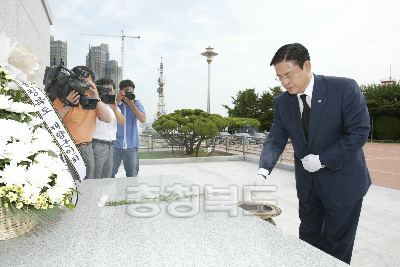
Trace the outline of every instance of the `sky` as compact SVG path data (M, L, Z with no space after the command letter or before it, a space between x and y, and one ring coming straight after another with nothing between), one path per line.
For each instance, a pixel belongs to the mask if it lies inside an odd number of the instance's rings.
M233 107L232 100L241 89L254 88L259 94L281 84L274 80L276 75L274 68L269 65L274 54L283 45L296 42L301 43L308 49L311 58L312 70L315 74L353 78L361 85L377 83L391 75L392 79L400 79L400 15L400 1L305 0L272 1L268 0L220 0L216 1L178 0L171 1L151 0L96 0L92 1L74 0L65 1L49 0L54 19L50 31L56 40L68 41L68 68L84 64L89 45L94 46L109 44L110 60L121 62L121 37L88 36L80 34L120 35L122 30L126 36L140 36L140 39L125 37L124 79L131 79L136 85L135 94L145 107L148 122L152 122L157 111L159 66L162 58L165 79L164 98L167 114L179 109L207 109L208 75L208 65L205 57L200 55L211 45L218 54L211 63L210 96L210 112L227 116L227 111L222 105Z

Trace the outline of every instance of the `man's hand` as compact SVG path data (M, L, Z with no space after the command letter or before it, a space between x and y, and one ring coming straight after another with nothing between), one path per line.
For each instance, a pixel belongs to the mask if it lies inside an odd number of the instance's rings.
M88 81L90 85L90 87L87 92L89 93L89 96L94 98L99 99L99 96L95 83L91 82L93 81Z
M117 104L122 100L125 98L125 92L121 90L120 90L116 98L116 102Z
M261 174L257 174L257 175L249 179L248 184L248 186L255 186L256 188L262 186L263 186L266 180Z
M269 173L269 171L265 169L261 168L260 168L257 175L249 179L248 184L246 184L250 187L248 188L249 192L251 190L254 197L257 194L253 191L255 191L259 190L264 184Z
M79 93L73 90L69 93L69 94L66 99L71 103L75 105L78 105L79 103L79 97L80 99Z
M131 108L136 107L135 104L135 100L131 100L127 98L123 98L125 99L123 100L125 104L129 105Z
M308 155L302 159L302 162L304 169L310 172L315 172L322 168L324 168L323 167L319 158L319 155L310 154Z

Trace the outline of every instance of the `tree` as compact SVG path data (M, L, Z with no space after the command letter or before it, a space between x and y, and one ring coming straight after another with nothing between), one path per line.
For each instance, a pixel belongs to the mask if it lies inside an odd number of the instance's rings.
M254 128L259 128L260 124L258 120L257 119L247 118L246 118L226 117L225 119L226 125L228 129L229 132L241 131L250 130L254 133Z
M238 91L236 98L232 97L233 101L232 102L234 106L232 109L226 105L222 105L228 110L229 117L242 118L252 118L258 120L260 124L259 126L261 131L268 130L271 128L273 121L274 108L273 104L274 98L283 92L280 86L275 86L277 87L270 88L269 87L270 91L264 91L260 97L255 91L255 89L247 89L244 91Z
M269 131L272 126L274 118L274 100L279 94L283 93L283 92L280 86L275 86L277 87L270 88L271 92L267 91L264 91L259 101L260 111L260 113L257 119L260 121L260 128L263 132L265 130Z
M256 118L258 115L259 111L259 107L258 103L259 101L258 97L258 93L255 93L255 89L245 89L247 90L237 92L237 95L236 100L234 97L230 97L233 99L232 103L234 104L234 108L232 109L227 106L228 105L223 105L228 111L228 115L231 117L252 118Z
M150 127L146 127L142 132L142 134L150 135L154 134L155 130Z
M390 84L381 84L361 85L360 88L364 95L366 102L370 115L370 117L375 118L382 116L387 116L396 117L400 119L400 83L394 83Z
M398 139L399 135L396 129L398 126L398 122L400 118L400 83L393 83L389 84L381 84L361 85L360 88L363 93L366 100L366 104L372 121L374 118L374 137L381 139Z
M198 156L198 151L203 141L214 137L219 132L226 127L226 123L223 117L218 114L210 114L202 110L198 109L193 110L189 109L184 109L180 110L176 110L172 113L160 116L152 125L155 131L157 131L172 147L173 152L175 152L184 150L186 155L190 155L194 153Z

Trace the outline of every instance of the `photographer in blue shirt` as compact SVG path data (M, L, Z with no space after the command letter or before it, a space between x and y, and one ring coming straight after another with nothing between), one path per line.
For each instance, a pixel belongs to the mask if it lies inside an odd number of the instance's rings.
M114 143L112 178L115 178L122 160L124 167L126 173L126 177L136 177L139 170L139 162L138 147L140 147L140 141L137 126L137 120L143 123L146 121L146 116L144 108L141 102L135 99L134 91L135 87L134 83L130 80L122 80L119 85L120 90L115 101L118 103L118 107L125 118L126 122L124 126L118 125L117 128L116 140Z

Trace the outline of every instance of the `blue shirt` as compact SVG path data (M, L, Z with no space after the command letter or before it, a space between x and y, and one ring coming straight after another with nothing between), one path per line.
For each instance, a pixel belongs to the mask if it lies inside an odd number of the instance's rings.
M114 143L114 147L121 148L125 149L135 147L140 147L140 141L137 126L137 118L130 106L125 104L121 100L118 106L121 112L125 118L125 125L123 126L117 124L117 129L116 140ZM144 108L141 102L138 99L135 104L139 111L145 114Z

